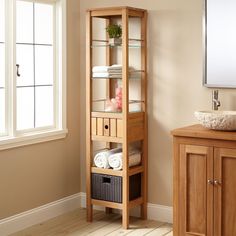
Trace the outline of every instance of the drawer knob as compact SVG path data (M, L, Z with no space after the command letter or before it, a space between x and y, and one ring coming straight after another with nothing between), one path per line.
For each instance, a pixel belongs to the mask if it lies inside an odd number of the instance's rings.
M210 184L213 185L214 184L213 180L209 180L207 181L210 186Z
M215 180L214 183L216 185L221 185L221 183L217 180Z
M105 129L108 129L110 127L107 125L105 125Z

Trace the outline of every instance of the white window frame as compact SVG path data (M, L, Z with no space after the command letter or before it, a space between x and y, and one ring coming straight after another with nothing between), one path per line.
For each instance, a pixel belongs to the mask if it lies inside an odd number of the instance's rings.
M17 131L16 128L16 64L16 41L15 37L16 27L16 16L15 12L16 0L7 0L6 3L6 22L5 26L7 30L5 30L6 34L5 42L6 54L6 81L5 85L6 97L6 134L0 137L0 150L1 150L43 142L65 138L68 132L66 118L66 83L67 71L66 64L67 66L66 35L66 0L22 0L25 1L54 4L55 4L54 16L56 20L56 26L54 30L54 42L55 50L54 56L55 64L54 87L54 126Z

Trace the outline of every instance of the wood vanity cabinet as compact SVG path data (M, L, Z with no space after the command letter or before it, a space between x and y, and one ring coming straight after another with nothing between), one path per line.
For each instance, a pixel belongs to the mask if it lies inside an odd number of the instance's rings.
M208 130L199 125L190 126L171 131L174 138L174 211L173 227L174 236L236 236L236 132L227 132Z

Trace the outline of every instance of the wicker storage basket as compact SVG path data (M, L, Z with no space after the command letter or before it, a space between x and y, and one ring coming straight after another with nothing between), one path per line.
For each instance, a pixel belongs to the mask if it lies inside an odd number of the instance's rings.
M118 176L105 175L101 174L97 174L93 173L92 176L92 198L94 199L108 201L120 203L122 203L122 177ZM130 176L129 199L132 200L141 196L141 174L135 174L137 175Z

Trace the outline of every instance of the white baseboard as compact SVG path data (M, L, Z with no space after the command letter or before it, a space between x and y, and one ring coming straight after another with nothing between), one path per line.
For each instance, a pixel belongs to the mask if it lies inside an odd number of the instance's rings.
M148 215L148 219L156 220L158 221L170 223L173 223L173 207L160 205L156 204L154 204L148 203L147 207Z
M81 207L81 195L82 194L79 193L72 195L59 200L33 209L13 216L0 220L0 235L3 236L11 234L17 232L21 230L50 219L55 217L61 215L78 208Z
M19 231L29 227L33 225L38 224L47 220L74 210L80 207L86 208L86 193L81 192L64 198L54 202L44 205L22 213L0 220L0 235L5 236ZM165 222L172 223L172 219L173 211L172 207L148 203L148 219L162 221L160 222ZM140 210L137 208L131 211L131 215L135 216L139 216ZM95 206L94 209L100 210L104 210L104 207Z
M173 209L172 207L160 205L156 204L148 203L147 208L148 219L153 220L161 221L162 222L173 223ZM81 192L80 194L81 198L81 207L86 208L86 193ZM135 216L140 216L140 209L138 208L136 208L131 210L130 215ZM99 210L104 210L104 207L98 206L94 206L94 209ZM117 212L119 212L118 210Z

